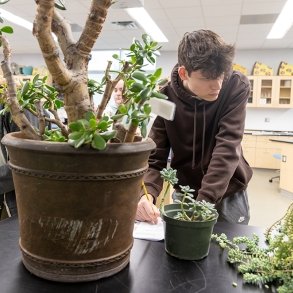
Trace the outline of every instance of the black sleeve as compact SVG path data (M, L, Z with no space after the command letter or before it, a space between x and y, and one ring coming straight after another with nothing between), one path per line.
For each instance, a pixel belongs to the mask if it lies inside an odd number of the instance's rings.
M0 166L0 194L3 194L14 190L14 186L12 176L11 170L7 164L3 164L5 165Z

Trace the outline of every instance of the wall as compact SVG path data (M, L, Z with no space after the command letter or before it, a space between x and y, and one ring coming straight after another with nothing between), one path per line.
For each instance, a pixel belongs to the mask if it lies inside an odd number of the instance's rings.
M235 60L235 62L244 66L248 69L249 74L251 74L255 61L259 61L273 68L273 75L277 75L279 65L281 61L284 61L290 63L288 64L293 64L293 49L276 49L274 50L240 50L236 51Z
M35 66L33 67L45 66L45 62L41 54L13 54L13 51L12 53L12 58L11 62L14 62L22 66Z
M246 129L265 130L272 130L293 131L293 110L277 109L262 109L248 108L247 110ZM273 68L275 74L276 74L281 61L285 61L293 65L293 49L277 49L275 50L240 50L236 51L235 62L244 66L251 72L255 61L259 61L264 63ZM157 61L157 66L163 68L163 77L169 76L173 67L177 61L177 52L171 51L162 51ZM23 65L39 66L44 64L42 56L37 54L29 54L25 55L13 55L13 62ZM265 122L265 120L269 120L269 122Z
M247 110L245 128L252 130L258 130L281 131L293 131L293 120L292 118L293 114L293 110L289 109L266 109L248 108Z

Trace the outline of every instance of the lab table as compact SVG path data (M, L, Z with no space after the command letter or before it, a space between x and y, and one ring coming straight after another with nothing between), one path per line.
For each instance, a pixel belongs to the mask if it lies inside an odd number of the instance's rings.
M14 217L4 220L0 222L0 293L97 293L101 292L126 293L183 293L185 292L220 293L273 292L269 289L261 288L243 282L242 278L233 267L226 262L226 252L223 252L216 243L211 242L209 256L199 261L186 261L177 259L167 254L164 249L164 241L157 242L135 239L131 253L130 262L128 266L120 272L113 276L95 281L80 283L60 283L46 280L36 277L26 270L21 261L21 254L18 245L19 232L18 225L18 219ZM214 233L225 233L229 238L234 236L245 235L250 236L254 233L259 235L264 245L264 237L263 232L260 228L235 224L221 223L217 223L214 229ZM232 286L234 282L238 285L236 287Z

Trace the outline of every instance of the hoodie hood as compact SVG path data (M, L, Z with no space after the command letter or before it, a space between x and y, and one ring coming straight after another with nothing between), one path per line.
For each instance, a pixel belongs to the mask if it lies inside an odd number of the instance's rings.
M193 106L195 102L195 101L199 104L204 104L206 101L200 99L195 95L192 94L184 88L183 83L179 76L178 71L178 63L173 69L171 75L171 86L174 91L180 100L184 103L185 103L189 104Z

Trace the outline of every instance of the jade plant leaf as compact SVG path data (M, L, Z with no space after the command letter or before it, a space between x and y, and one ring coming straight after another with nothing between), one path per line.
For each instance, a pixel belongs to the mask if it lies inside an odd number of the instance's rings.
M100 135L101 134L95 133L93 137L93 139L91 143L91 145L94 149L103 150L106 148L106 143L105 139Z

